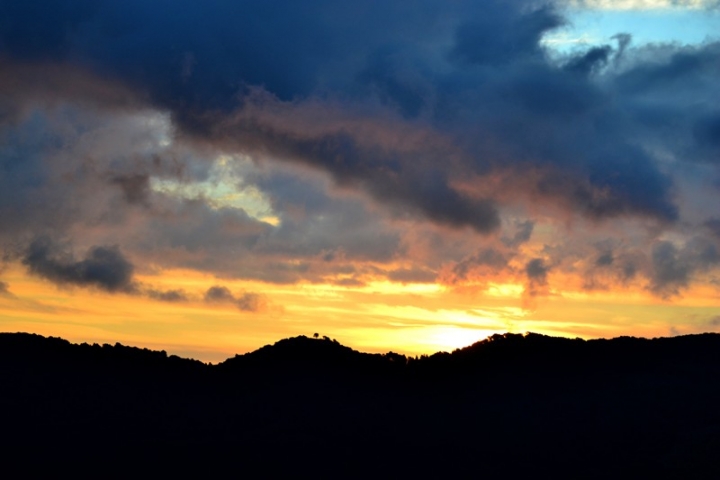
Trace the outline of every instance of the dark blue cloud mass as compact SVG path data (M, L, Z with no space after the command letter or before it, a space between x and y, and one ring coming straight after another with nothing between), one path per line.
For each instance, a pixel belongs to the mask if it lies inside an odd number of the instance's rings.
M486 150L489 139L517 157L509 160L545 171L559 168L564 176L541 179L536 189L595 219L630 214L675 220L669 180L638 152L629 152L627 132L619 133L609 126L624 113L606 105L610 98L587 78L608 62L614 50L608 46L591 49L561 66L550 63L540 43L543 34L566 23L552 3L524 2L359 2L350 4L325 1L161 1L155 2L65 1L49 2L34 0L26 2L0 2L0 48L7 63L42 62L71 65L120 82L156 107L169 110L183 133L196 137L211 138L220 119L243 107L242 97L249 87L261 87L280 102L330 95L355 108L366 101L385 105L379 116L397 112L410 121L421 122L451 137L466 149L467 166L482 173L492 169L498 154ZM381 202L402 205L435 222L489 232L499 227L498 213L492 199L467 196L453 188L453 179L464 166L449 167L440 153L418 172L414 158L366 144L357 131L321 132L300 139L292 127L280 129L259 120L237 124L222 135L247 138L234 144L236 149L262 149L282 158L297 159L330 172L341 183L353 184ZM648 82L648 66L624 73L619 82L626 91ZM701 68L707 56L690 52L655 70L674 71L673 62ZM124 180L117 181L138 202L142 193ZM707 143L707 128L699 127L696 136Z

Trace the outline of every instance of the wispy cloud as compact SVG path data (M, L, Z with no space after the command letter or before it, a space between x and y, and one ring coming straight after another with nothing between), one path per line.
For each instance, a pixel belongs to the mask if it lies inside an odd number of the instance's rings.
M720 3L716 0L560 0L560 2L572 7L609 10L647 10L670 9L699 9L716 8Z

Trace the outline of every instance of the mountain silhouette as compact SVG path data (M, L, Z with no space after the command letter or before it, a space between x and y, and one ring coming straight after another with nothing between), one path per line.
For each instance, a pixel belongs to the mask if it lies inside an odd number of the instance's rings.
M625 337L608 340L565 339L529 333L496 335L465 348L418 357L361 353L328 338L291 337L215 365L124 345L75 345L61 339L20 333L0 335L0 411L4 412L0 444L5 460L5 470L29 476L67 470L75 475L126 476L138 471L183 475L283 476L307 474L336 477L468 475L491 478L530 475L581 478L629 477L712 478L720 472L716 459L720 440L720 335L708 334L652 339Z

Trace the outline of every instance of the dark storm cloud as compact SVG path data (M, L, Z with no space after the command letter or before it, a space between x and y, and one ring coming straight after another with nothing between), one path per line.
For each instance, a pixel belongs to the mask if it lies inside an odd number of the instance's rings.
M494 239L507 211L519 206L556 215L581 216L598 224L621 218L670 230L682 211L675 178L683 173L667 164L690 161L719 162L717 99L720 95L720 45L631 47L629 34L616 35L617 46L598 46L553 61L540 44L541 37L566 22L551 3L530 1L368 2L184 0L0 2L0 241L50 231L119 229L123 224L137 229L123 237L123 250L165 264L275 282L320 281L341 273L344 281L360 281L367 272L346 270L357 261L388 263L408 255L400 225L426 220L441 232L467 229ZM249 174L243 181L260 189L281 222L276 227L237 208L219 207L206 198L179 199L152 189L154 180L171 178L187 185L206 179L209 162L182 159L181 148L194 149L210 159L222 154L243 153L276 169L273 174ZM651 291L662 296L683 290L703 268L701 258L715 266L710 246L657 248L648 256L617 248L588 254L595 269L624 280L651 279ZM530 239L537 220L527 220L499 238L501 245L451 252L456 281L502 271ZM134 135L102 136L102 131L122 132L126 127L110 122L98 125L76 113L85 109L106 114L160 110L174 122L163 140L179 150L158 153L148 146L159 142ZM548 266L536 257L515 273L525 275L532 296L546 287ZM448 259L432 259L436 263L388 272L388 278L400 281L429 280ZM79 273L68 274L80 261L47 255L46 275L85 281ZM322 172L332 183L308 183L297 173L278 174L283 169ZM182 292L143 290L152 299L181 301ZM255 297L229 294L227 301L251 310ZM560 260L553 257L546 262L559 270ZM720 236L712 219L705 225ZM106 283L85 283L107 289Z
M714 163L720 163L720 112L714 112L698 119L693 126L693 135L699 147L707 151L708 155L707 159Z
M22 262L31 273L51 281L59 286L75 286L95 288L112 293L121 293L144 296L150 299L167 302L185 302L191 299L182 289L164 290L140 283L133 278L135 267L123 254L117 246L92 246L82 260L77 260L68 246L55 241L48 237L39 237L33 240L22 255Z
M676 50L671 47L660 47L657 58L647 62L638 63L620 75L616 82L620 92L641 92L646 95L661 91L670 91L675 95L686 92L694 88L701 87L720 71L720 66L717 61L720 55L720 43L714 42L698 47L686 47Z
M552 9L546 6L519 16L516 2L488 1L488 7L483 14L460 25L456 31L455 44L449 55L459 61L479 65L501 65L532 57L543 57L539 42L544 33L564 24L564 20Z
M455 227L469 226L482 234L496 230L500 223L495 203L491 199L469 197L453 187L446 171L438 162L449 161L421 151L416 144L408 153L402 145L398 151L383 144L388 133L379 130L378 126L370 127L375 132L362 132L366 138L360 139L336 126L323 125L311 132L301 125L278 125L276 119L266 117L261 110L267 99L252 99L253 104L238 112L232 121L222 126L221 139L229 139L236 148L269 153L276 157L297 161L329 172L339 186L360 187L378 201L387 205L394 211L426 218L439 224ZM364 129L364 125L356 125L360 131Z
M243 85L262 85L284 99L307 94L322 84L320 73L332 84L346 62L362 52L363 47L372 49L389 41L417 35L433 24L433 19L445 17L446 5L431 1L397 4L375 1L341 5L330 0L317 0L299 3L291 0L249 1L211 0L201 3L188 0L162 0L150 3L138 0L119 3L106 0L91 1L59 0L50 5L41 0L29 0L20 6L10 0L0 4L0 45L11 58L26 60L72 61L148 90L153 102L162 107L174 110L180 119L190 125L199 120L197 114L207 108L228 108L228 103Z
M84 259L78 261L69 253L48 238L37 238L30 244L21 261L31 273L47 279L59 285L95 287L110 292L132 292L136 290L136 286L133 280L133 265L126 259L117 246L94 246L89 249Z
M558 197L583 214L600 219L624 214L649 215L665 220L676 218L669 194L669 181L644 158L623 152L623 140L598 157L580 151L580 145L564 145L575 131L528 144L526 138L543 139L534 120L528 123L522 110L548 117L584 115L606 101L603 95L576 72L593 73L609 60L609 47L594 49L568 62L565 69L550 65L539 43L542 35L565 22L548 2L425 2L409 4L374 2L341 6L328 1L235 2L216 0L199 4L195 2L55 2L51 8L36 0L22 7L3 4L4 29L0 29L0 47L8 58L20 61L68 63L114 78L145 94L150 104L170 110L182 133L218 141L216 123L240 105L237 95L248 86L260 86L281 101L307 98L320 92L331 92L355 106L379 100L388 113L397 110L408 119L419 116L431 120L428 125L456 139L459 146L492 133L510 151L520 145L523 158L534 157L534 168L556 167L576 189L546 178L537 187L538 193ZM499 227L499 216L494 199L459 191L453 184L467 167L487 172L490 153L470 147L461 155L472 160L451 164L437 150L417 166L417 152L405 152L366 142L361 131L322 131L302 136L293 128L278 128L261 120L249 123L246 119L223 131L221 137L232 137L235 148L250 152L267 152L281 159L297 160L330 172L339 184L360 188L395 211L405 210L440 224L456 227L468 226L484 234ZM453 105L470 108L486 117L481 122L456 114ZM143 197L142 191L127 183L120 184L131 202ZM507 114L520 128L499 130ZM48 35L34 34L40 25ZM444 120L449 116L468 123ZM629 160L640 166L625 167Z

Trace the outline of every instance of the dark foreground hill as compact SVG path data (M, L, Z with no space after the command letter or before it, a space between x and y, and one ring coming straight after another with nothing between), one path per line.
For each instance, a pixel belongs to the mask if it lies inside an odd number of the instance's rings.
M69 471L75 476L118 477L150 472L160 475L207 476L216 473L233 476L266 477L308 474L325 477L451 476L458 475L486 478L532 476L555 478L720 478L720 335L708 334L658 339L573 340L536 335L496 335L464 349L420 358L360 353L329 339L291 338L213 366L152 351L118 345L74 345L61 339L25 334L0 334L0 454L5 471L28 477L38 473Z

